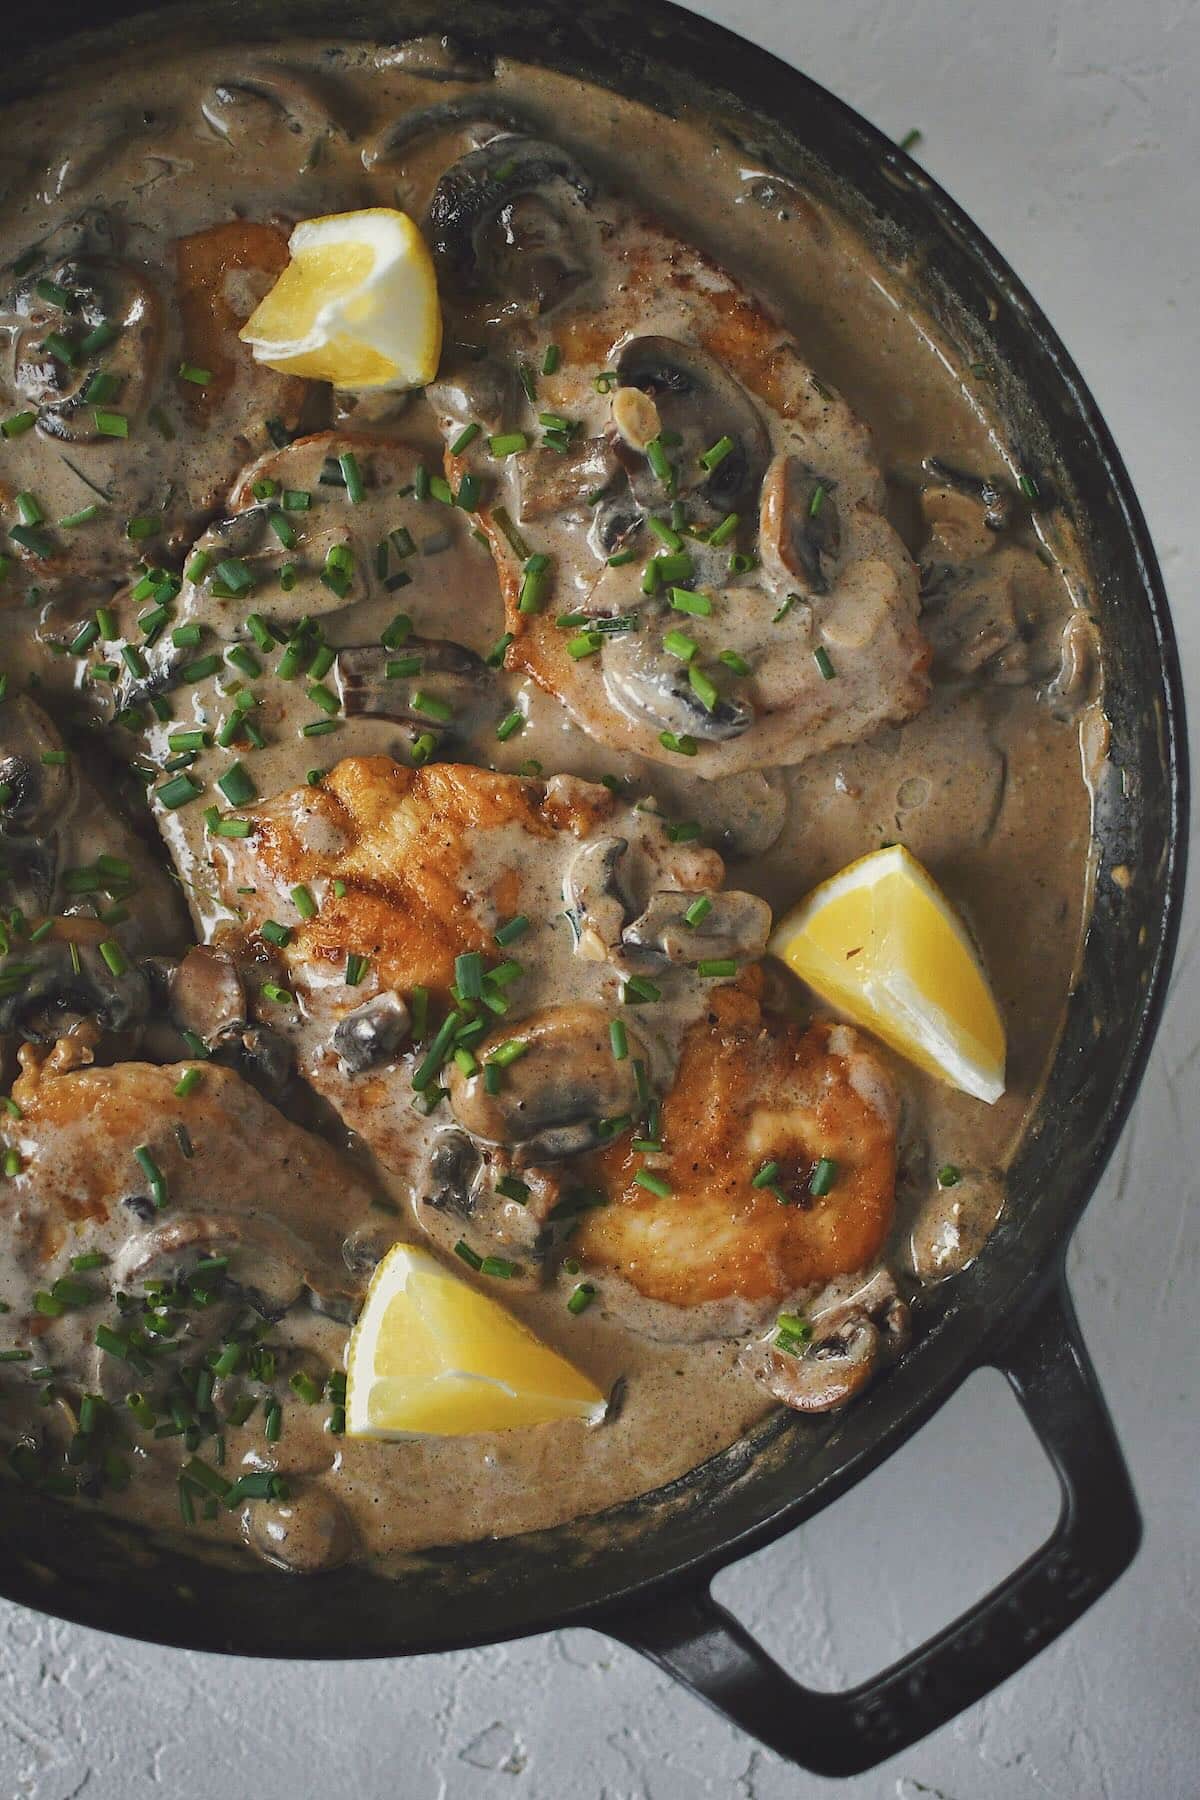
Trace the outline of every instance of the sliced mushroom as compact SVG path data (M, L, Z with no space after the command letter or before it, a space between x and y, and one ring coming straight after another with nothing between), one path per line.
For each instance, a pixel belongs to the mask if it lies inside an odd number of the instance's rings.
M615 363L620 386L637 388L654 400L664 436L670 434L669 458L673 467L675 492L694 495L721 517L757 496L770 456L770 440L758 413L744 389L707 352L662 336L649 335L629 341ZM623 454L637 500L646 508L662 507L664 495L663 483L644 457L634 453L620 436L618 454ZM728 437L732 446L710 471L700 459Z
M44 199L50 204L81 188L102 171L111 172L114 156L158 128L159 120L141 104L121 104L93 112L89 109L72 118L69 135L70 148L65 155L58 155L45 173Z
M420 1195L423 1202L439 1211L449 1211L466 1218L473 1212L474 1197L482 1160L478 1144L463 1130L448 1128L437 1132L428 1160L427 1171Z
M605 495L594 509L588 536L589 545L600 560L605 561L626 546L643 526L645 515L632 493L626 480L622 479L613 492Z
M690 966L713 957L735 957L741 961L757 960L764 952L771 925L771 909L763 899L748 892L725 890L709 894L667 890L654 894L642 914L625 928L621 935L622 947L653 959ZM688 912L697 913L694 924L689 922ZM697 908L698 902L708 901L707 908Z
M909 1310L889 1272L881 1269L847 1298L844 1282L825 1292L806 1309L813 1335L804 1347L793 1352L780 1346L776 1332L746 1347L739 1360L784 1404L801 1413L819 1413L840 1406L863 1390L880 1367L903 1352L912 1333Z
M332 1045L348 1075L360 1074L392 1060L408 1033L410 1022L409 1010L398 994L388 990L374 996L338 1021L333 1034Z
M426 396L438 417L458 428L472 422L481 424L490 433L499 433L509 417L515 402L517 387L514 367L487 355L470 355L464 348L450 346L437 380L426 389Z
M505 1067L498 1093L488 1094L482 1071L467 1077L457 1067L450 1069L450 1103L457 1121L478 1140L512 1148L524 1164L556 1160L590 1149L603 1139L600 1122L634 1112L638 1100L633 1062L640 1052L629 1032L629 1055L618 1061L614 1056L607 1013L593 1006L579 1003L546 1009L529 1017L506 1036L519 1035L527 1047L519 1059Z
M16 1037L28 1043L52 1044L83 1019L93 1019L108 1033L133 1029L148 1017L153 997L151 980L143 968L130 964L121 975L114 975L95 944L51 936L22 953L20 963L26 971L13 991L0 992L0 1035Z
M441 729L461 729L469 724L471 715L487 700L491 677L486 663L474 652L450 641L409 637L400 651L389 651L371 646L350 648L339 651L335 677L346 715L375 717ZM451 719L436 718L416 703L425 695L452 707ZM388 666L400 663L406 667L419 657L419 667L401 676L388 677Z
M665 616L656 612L641 631L607 635L600 655L604 687L612 704L637 723L648 720L658 728L711 743L725 742L742 734L753 723L755 712L749 701L721 693L712 707L706 706L689 681L687 668L662 648L662 632L670 628Z
M586 508L589 497L608 486L620 470L616 455L606 438L594 438L583 441L564 453L545 447L534 448L512 459L518 480L519 516L523 523L535 521L548 515Z
M283 66L249 67L217 80L206 92L201 102L202 115L213 131L240 152L267 152L277 159L284 153L289 138L296 140L295 166L302 169L311 166L321 141L332 134L344 135L328 96L311 76Z
M362 160L367 171L389 166L417 139L452 132L469 133L476 148L484 147L492 138L504 135L520 135L528 130L528 121L508 105L488 104L481 96L465 95L407 113L384 129L363 149ZM451 77L434 76L430 79L447 79Z
M109 403L133 419L143 411L160 373L164 313L158 293L134 265L116 256L92 255L54 261L45 272L53 283L74 296L68 322L59 308L41 298L33 281L17 292L13 305L24 321L13 350L16 391L38 414L38 431L65 443L94 443L102 440L96 424L97 399L89 397L95 382L96 368L84 357L69 363L41 347L53 331L88 332L108 323L119 331L104 353L105 390Z
M624 924L630 909L620 882L620 865L628 850L628 840L613 835L586 841L570 861L563 883L563 895L578 954L587 960L603 961L620 940Z
M287 1498L252 1500L244 1510L242 1525L243 1539L253 1551L273 1566L297 1574L314 1574L341 1566L354 1552L355 1534L343 1506L320 1485L312 1482L298 1483L290 1473L286 1479Z
M65 755L61 735L41 707L25 695L15 695L0 704L0 827L6 838L21 836L46 840L64 825L76 801L78 786L74 763Z
M508 305L522 304L534 313L544 313L576 291L589 274L588 259L582 247L583 221L595 188L591 178L567 152L544 140L516 135L498 136L456 162L439 180L429 209L429 233L435 256L453 279L470 289L503 296Z
M1009 522L1012 505L1012 497L998 476L980 476L956 468L935 457L927 457L923 463L923 469L939 483L976 500L983 508L985 522L992 531L1001 531Z
M827 594L833 580L841 541L840 519L833 491L837 483L816 474L793 455L781 454L772 461L761 492L759 550L764 569L783 587L797 582L805 592L817 595Z
M168 988L171 1016L180 1029L198 1037L207 1049L212 1050L224 1039L245 1026L248 1014L244 984L231 957L212 944L193 946L170 976Z

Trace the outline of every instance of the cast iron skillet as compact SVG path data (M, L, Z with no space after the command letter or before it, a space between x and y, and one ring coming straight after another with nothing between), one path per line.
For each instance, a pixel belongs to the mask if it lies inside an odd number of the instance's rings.
M777 1419L671 1488L606 1515L520 1538L424 1554L391 1580L355 1568L302 1582L258 1567L204 1564L171 1545L148 1544L117 1523L1 1486L5 1595L79 1622L173 1645L281 1657L393 1656L458 1648L567 1625L590 1625L631 1643L781 1754L826 1775L860 1772L914 1742L995 1687L1083 1613L1131 1562L1141 1527L1126 1469L1073 1317L1062 1270L1068 1238L1108 1158L1144 1067L1170 969L1183 886L1187 808L1181 682L1165 597L1141 511L1103 420L1058 337L1008 266L961 210L891 143L820 87L751 45L660 0L539 0L497 8L487 0L362 0L348 7L292 0L285 12L257 4L165 5L147 14L132 0L60 6L49 53L59 67L85 49L67 35L106 20L94 41L127 43L131 55L178 24L191 39L226 27L233 41L309 33L396 39L430 30L486 55L499 50L616 88L668 111L680 93L705 106L757 156L849 211L885 257L917 268L923 300L951 341L997 368L1001 403L1022 462L1091 551L1092 601L1103 631L1113 774L1098 794L1096 903L1080 977L1043 1103L1013 1171L1008 1212L973 1268L920 1302L913 1352L848 1412L825 1420ZM879 1676L843 1694L801 1688L708 1593L716 1571L809 1518L893 1452L982 1364L1003 1370L1061 1479L1062 1512L1050 1540L1006 1581L936 1637ZM3 92L19 92L40 74L39 18L28 8L8 20ZM1120 864L1136 872L1127 888L1110 879Z

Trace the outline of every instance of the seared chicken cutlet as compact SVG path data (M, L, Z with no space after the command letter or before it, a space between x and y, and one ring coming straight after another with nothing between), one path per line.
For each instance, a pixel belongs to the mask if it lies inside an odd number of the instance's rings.
M319 784L284 796L252 814L252 835L216 846L226 900L243 908L252 944L279 963L259 985L259 1012L295 1037L300 1068L389 1167L408 1176L421 1222L436 1229L438 1214L485 1252L498 1246L540 1253L560 1223L602 1198L579 1241L596 1266L618 1270L642 1295L680 1308L733 1299L758 1310L873 1261L891 1223L897 1103L876 1053L849 1027L798 1029L765 1016L758 1001L769 910L755 896L723 890L724 865L715 851L673 842L669 822L570 777L535 782L447 764L414 771L377 758L344 760Z
M911 559L885 515L885 486L864 424L812 374L795 339L735 278L659 225L606 194L572 157L549 143L501 133L451 166L439 184L430 209L429 231L443 270L465 298L461 336L493 354L451 366L430 392L445 427L451 485L475 488L508 605L509 665L529 671L600 742L666 762L687 756L702 777L798 761L912 716L928 699L928 651L918 627L917 579ZM524 388L509 374L515 361L529 371Z

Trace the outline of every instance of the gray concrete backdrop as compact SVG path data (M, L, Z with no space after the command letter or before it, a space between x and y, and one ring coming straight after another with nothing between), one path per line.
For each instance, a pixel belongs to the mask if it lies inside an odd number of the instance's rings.
M1170 1007L1138 1110L1073 1247L1072 1278L1081 1318L1134 1469L1147 1520L1147 1543L1131 1574L1071 1634L983 1705L880 1771L843 1785L810 1779L751 1744L626 1650L584 1631L449 1657L359 1667L263 1665L169 1653L100 1636L0 1605L0 1800L196 1800L253 1793L255 1800L297 1800L331 1788L360 1800L767 1800L836 1794L868 1800L1196 1800L1198 1771L1196 1297L1200 1182L1200 919L1194 887ZM1200 716L1197 478L1200 107L1200 8L1190 0L840 0L709 0L701 8L804 68L897 137L921 127L920 157L1011 257L1073 349L1130 465L1158 544ZM886 1468L800 1534L725 1574L718 1591L796 1671L821 1684L842 1685L893 1658L1015 1564L1053 1519L1055 1486L998 1379L979 1377Z

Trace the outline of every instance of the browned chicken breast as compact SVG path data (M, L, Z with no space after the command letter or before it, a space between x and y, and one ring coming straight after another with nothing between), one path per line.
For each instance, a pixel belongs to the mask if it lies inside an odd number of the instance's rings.
M444 272L465 296L461 337L493 353L452 366L430 393L444 420L451 484L475 489L509 609L510 665L530 671L599 741L662 761L687 756L701 776L793 762L911 717L928 699L928 652L919 630L916 570L885 514L885 489L865 425L813 375L793 337L732 276L659 225L600 192L589 174L553 144L499 134L447 170L432 200L429 229ZM524 385L505 373L516 360Z
M318 784L285 795L251 814L251 835L218 844L225 900L241 909L252 953L260 956L259 1013L295 1039L300 1068L390 1168L408 1178L421 1224L486 1253L499 1249L536 1257L587 1213L578 1246L595 1267L620 1273L643 1296L681 1308L731 1299L758 1311L873 1261L890 1225L895 1175L896 1097L877 1055L853 1029L818 1024L806 1033L762 1013L758 964L771 921L763 901L721 888L725 868L715 851L673 842L667 821L617 801L608 789L561 777L542 783L446 764L415 771L377 758L344 760Z
M233 1071L216 1065L128 1063L89 1068L86 1049L66 1041L49 1053L26 1047L12 1095L20 1114L4 1122L4 1144L17 1152L21 1167L3 1189L8 1228L25 1269L49 1287L78 1254L103 1253L104 1281L117 1289L169 1271L189 1256L229 1255L233 1279L243 1250L254 1270L247 1276L267 1312L284 1310L306 1289L344 1310L361 1289L361 1276L348 1267L342 1246L367 1215L373 1192L357 1171L321 1139L285 1120ZM194 1086L175 1092L189 1067L199 1070Z

